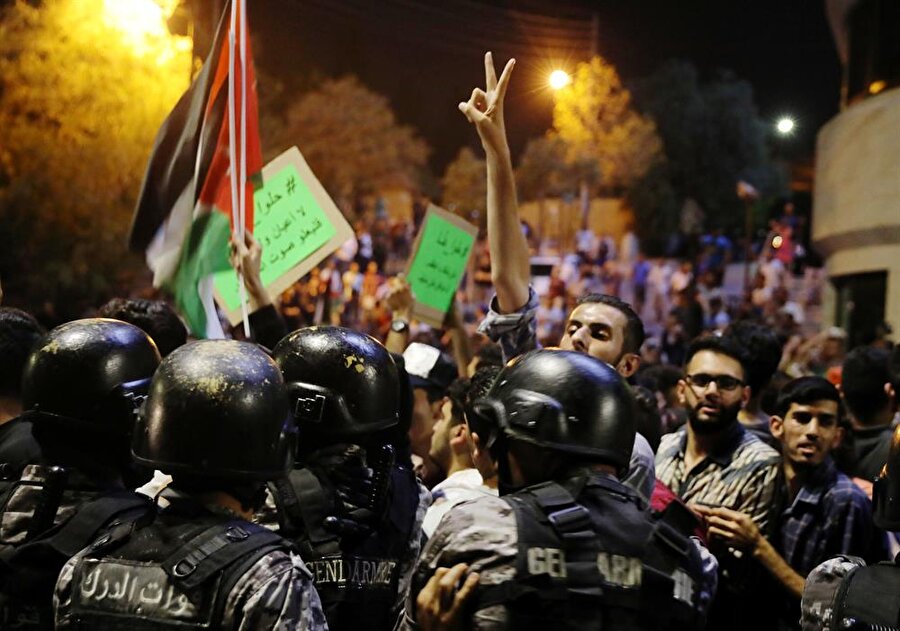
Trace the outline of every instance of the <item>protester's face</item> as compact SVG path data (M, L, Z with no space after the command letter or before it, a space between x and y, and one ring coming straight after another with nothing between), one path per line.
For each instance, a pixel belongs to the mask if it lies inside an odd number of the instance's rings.
M409 435L412 453L423 458L428 457L435 422L440 416L440 408L442 403L440 399L433 403L429 402L426 390L422 388L414 388L414 401L412 419Z
M744 374L741 364L735 359L711 350L701 350L692 357L685 370L685 378L678 382L679 401L688 411L691 428L697 433L704 434L713 433L736 422L738 413L749 398L749 388L743 384Z
M771 417L770 426L773 436L781 442L783 455L795 465L806 467L814 467L822 463L828 454L839 445L843 437L843 430L838 424L838 402L829 400L822 400L807 404L793 403L783 419L776 416Z
M584 303L576 307L569 316L564 335L559 342L559 348L563 350L572 350L585 353L608 363L615 367L624 376L628 377L637 370L640 360L638 355L631 353L623 353L623 349L627 318L623 313L614 307L600 303Z

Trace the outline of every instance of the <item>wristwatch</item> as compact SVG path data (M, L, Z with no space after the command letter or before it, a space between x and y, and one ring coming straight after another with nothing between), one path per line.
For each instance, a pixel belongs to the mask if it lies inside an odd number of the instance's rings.
M391 329L393 332L402 334L404 333L408 333L410 328L408 320L401 318L395 318L391 323Z

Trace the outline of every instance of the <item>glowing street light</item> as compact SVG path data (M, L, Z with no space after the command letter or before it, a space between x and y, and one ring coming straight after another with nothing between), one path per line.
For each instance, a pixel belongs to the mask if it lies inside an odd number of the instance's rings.
M788 117L783 117L777 121L776 128L779 134L784 135L790 135L795 128L795 122L792 118Z
M192 46L191 38L171 35L166 22L178 6L178 0L103 0L103 15L107 22L122 33L124 40L138 56L153 55L161 66L177 55L189 52Z
M549 77L549 81L550 87L554 90L558 90L563 88L571 82L571 78L569 74L563 70L557 69L552 72Z

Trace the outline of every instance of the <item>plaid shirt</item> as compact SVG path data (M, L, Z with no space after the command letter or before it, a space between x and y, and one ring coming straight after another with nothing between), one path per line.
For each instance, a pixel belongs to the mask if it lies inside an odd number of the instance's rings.
M537 342L536 325L536 311L539 305L538 297L533 287L529 286L529 295L528 302L519 310L506 314L500 313L496 295L491 299L489 312L479 326L478 331L500 345L503 355L504 363L520 355L541 347Z
M750 516L763 532L765 532L778 478L780 457L776 451L765 444L736 421L725 437L720 447L687 472L684 459L687 440L687 428L683 427L677 432L663 436L656 457L656 474L658 479L671 489L685 502L721 506L742 512Z
M838 471L830 457L814 470L793 501L780 515L777 531L774 543L779 552L795 571L806 577L819 564L828 559L841 554L859 556L869 559L875 543L870 502L863 491L846 476ZM787 489L782 485L781 492L786 505Z

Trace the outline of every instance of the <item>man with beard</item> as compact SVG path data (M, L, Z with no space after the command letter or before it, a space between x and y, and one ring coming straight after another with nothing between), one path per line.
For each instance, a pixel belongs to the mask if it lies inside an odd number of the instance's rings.
M742 347L729 337L708 336L695 339L687 351L685 376L678 384L679 402L688 409L688 423L678 431L663 437L656 458L657 478L688 504L727 508L746 514L765 534L778 476L779 457L777 452L744 428L738 421L738 412L750 397L743 360ZM755 569L728 542L718 538L712 550L720 562L720 590L710 616L710 629L770 628L768 623L753 616L767 609L759 606L748 590L756 582Z
M829 453L841 443L844 431L839 425L840 395L833 385L822 377L802 377L787 383L779 394L775 415L770 418L771 433L781 445L783 478L778 487L773 542L767 541L753 521L745 514L725 508L697 507L710 524L710 534L726 541L750 555L768 570L779 586L776 599L783 626L799 629L800 603L805 578L819 563L838 555L856 555L872 560L873 529L871 505L865 493L835 467Z

